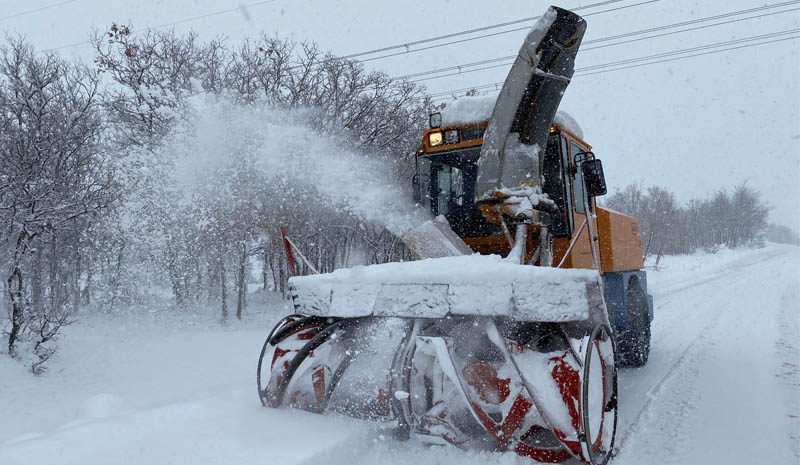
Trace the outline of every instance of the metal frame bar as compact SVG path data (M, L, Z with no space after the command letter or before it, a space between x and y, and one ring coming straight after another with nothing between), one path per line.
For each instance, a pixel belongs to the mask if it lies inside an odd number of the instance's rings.
M587 221L588 218L585 218L578 231L574 238L572 240L564 256L559 263L556 268L561 268L565 262L578 240L582 233L584 228L586 227Z
M542 400L536 393L536 391L532 388L530 383L524 375L512 353L508 349L494 322L490 320L486 328L486 333L492 341L501 351L508 361L509 360L517 372L532 402L542 418L547 424L549 428L553 431L557 429L554 424L541 408ZM582 458L575 454L570 447L565 444L559 439L563 446L569 453L572 457L582 460Z
M610 327L611 323L608 312L605 295L604 286L601 274L599 258L599 252L596 248L596 242L598 238L595 234L593 222L597 220L596 209L590 209L590 199L588 194L582 167L582 163L588 159L594 159L594 154L591 152L580 152L574 156L574 162L576 169L576 177L580 174L580 179L583 184L582 192L584 207L585 221L587 225L589 233L590 248L592 256L593 269L597 271L597 283L602 301L602 306L604 311L602 316L603 322Z
M321 274L310 262L302 253L297 245L295 245L288 235L285 227L281 227L281 231L285 244L287 251L287 256L290 266L290 270L293 276L297 276L294 259L293 255L289 246L294 249L305 264L316 274Z

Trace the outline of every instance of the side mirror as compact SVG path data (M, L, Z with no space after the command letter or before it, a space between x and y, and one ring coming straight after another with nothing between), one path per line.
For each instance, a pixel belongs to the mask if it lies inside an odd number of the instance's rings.
M583 173L587 194L589 198L607 194L607 188L604 176L601 160L597 159L591 159L583 162L581 166Z
M415 203L421 203L420 181L419 174L415 174L412 178L413 199Z
M436 112L429 115L429 125L431 129L437 128L441 127L442 123L442 116L440 112Z

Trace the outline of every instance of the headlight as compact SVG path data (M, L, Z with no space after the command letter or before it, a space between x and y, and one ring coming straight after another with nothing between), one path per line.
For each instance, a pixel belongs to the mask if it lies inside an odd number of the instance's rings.
M442 133L437 131L429 134L429 144L434 147L442 144L443 140Z
M454 144L458 142L458 130L456 129L452 129L454 130L449 130L445 132L445 142L448 144Z

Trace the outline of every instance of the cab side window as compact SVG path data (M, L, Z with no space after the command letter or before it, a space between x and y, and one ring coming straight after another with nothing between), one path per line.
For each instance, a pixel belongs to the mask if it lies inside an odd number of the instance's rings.
M575 209L577 213L584 214L584 183L581 175L576 172L573 187L573 191L575 202ZM574 142L570 142L570 160L574 166L575 155L586 150L586 149Z
M560 215L552 217L552 231L555 236L560 237L570 237L571 231L571 205L569 202L569 187L565 182L568 178L567 171L563 166L563 162L567 158L562 155L561 144L561 136L555 134L551 134L548 139L548 143L543 164L542 178L542 189L557 205Z
M567 217L570 227L570 233L575 230L575 226L573 223L572 208L574 204L572 192L572 181L571 166L569 150L567 139L563 136L559 136L561 149L563 174L565 181L566 205Z

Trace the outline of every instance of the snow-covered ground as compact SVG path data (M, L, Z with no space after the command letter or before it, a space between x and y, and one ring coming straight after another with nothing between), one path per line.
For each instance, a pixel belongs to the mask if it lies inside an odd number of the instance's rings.
M264 338L273 321L287 310L276 304L250 314L247 321L222 328L208 319L143 317L84 316L81 321L65 330L61 351L45 375L35 378L5 356L0 356L0 464L315 464L524 464L512 454L477 453L391 440L378 426L344 418L261 408L255 389L255 362ZM800 464L800 248L770 244L767 248L667 258L648 276L656 307L651 358L646 368L621 371L621 402L616 465L649 463L712 464Z

